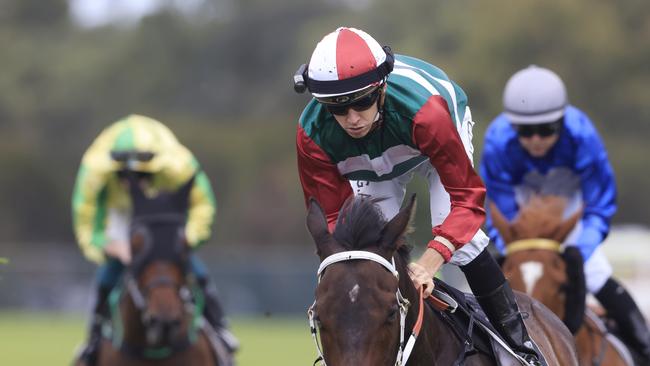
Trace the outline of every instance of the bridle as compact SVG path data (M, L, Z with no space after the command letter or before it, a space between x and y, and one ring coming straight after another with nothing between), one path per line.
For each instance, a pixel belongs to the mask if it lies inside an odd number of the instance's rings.
M423 296L422 289L420 289L418 316L408 341L404 344L404 338L406 318L411 303L408 299L404 298L398 286L396 293L396 299L399 307L400 315L400 340L396 358L395 366L401 366L405 365L409 358L421 328L423 316ZM377 263L381 265L399 280L399 274L395 266L394 257L390 262L384 258L374 253L366 251L345 251L330 255L322 261L317 272L318 282L320 282L323 272L327 267L335 263L354 260L369 260ZM314 365L319 362L323 366L327 365L325 361L318 337L318 328L314 319L316 300L308 310L308 316L311 333L319 355L315 361Z
M185 281L176 279L167 274L159 274L144 283L140 284L138 279L145 266L150 263L153 246L153 239L150 230L145 226L133 224L132 230L143 236L144 247L139 256L135 258L124 275L124 285L139 315L141 323L145 326L147 342L154 343L159 334L149 328L151 316L147 310L148 306L147 296L153 289L167 287L173 289L179 295L185 314L192 316L194 309L194 295L191 288L191 284L187 283L188 277L185 277ZM123 341L120 347L123 352L137 357L150 358L164 358L174 352L178 352L187 348L192 342L189 336L168 346L141 349ZM178 215L151 215L143 219L139 219L137 223L157 222L155 223L167 222L171 223L180 222L182 217ZM177 264L184 274L186 264L181 262Z

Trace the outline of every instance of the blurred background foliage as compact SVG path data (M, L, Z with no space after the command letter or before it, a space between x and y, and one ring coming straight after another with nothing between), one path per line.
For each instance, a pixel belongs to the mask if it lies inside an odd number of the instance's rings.
M196 154L213 183L219 206L214 242L223 245L311 245L304 226L304 204L296 170L294 141L296 121L308 96L294 94L290 79L298 65L307 61L317 41L338 26L347 25L364 29L397 52L419 57L444 69L468 93L477 125L475 131L476 161L480 156L483 132L490 120L500 112L502 87L513 72L532 63L553 69L565 80L572 103L586 111L597 125L609 151L619 186L619 210L614 222L650 224L650 177L648 170L650 124L650 1L634 0L615 2L599 0L493 1L467 0L444 1L334 0L309 1L295 0L218 0L192 1L192 11L183 8L178 1L162 1L155 11L134 22L113 22L95 27L82 26L70 16L71 4L64 0L0 0L0 241L72 243L69 201L81 154L103 127L129 113L140 113L156 118L174 129L180 140ZM429 237L427 205L420 204L418 241Z

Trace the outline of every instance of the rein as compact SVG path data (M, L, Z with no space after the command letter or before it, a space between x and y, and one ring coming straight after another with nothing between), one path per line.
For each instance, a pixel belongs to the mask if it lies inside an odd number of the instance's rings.
M525 239L514 241L506 245L506 256L517 252L528 250L546 250L558 252L562 252L561 244L557 241L551 239L537 238L532 239Z
M396 293L396 298L400 311L400 339L399 346L396 358L395 366L401 366L405 365L409 358L422 326L424 309L424 300L422 287L419 291L419 309L417 318L408 340L405 345L404 340L405 326L407 313L411 304L408 299L404 298L398 286ZM384 258L374 253L366 251L346 251L331 255L324 259L320 265L317 274L318 282L320 283L323 271L332 264L340 262L355 260L369 260L377 263L381 265L399 280L399 274L395 266L394 257L390 263ZM311 333L319 355L314 364L320 362L322 366L327 366L325 361L318 337L318 329L314 320L316 300L312 305L308 310L308 316Z

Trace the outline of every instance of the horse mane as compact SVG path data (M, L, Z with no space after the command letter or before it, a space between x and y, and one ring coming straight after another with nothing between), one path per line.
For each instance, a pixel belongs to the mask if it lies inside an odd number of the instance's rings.
M565 239L560 237L559 229L564 222L563 215L565 207L567 203L564 197L549 195L544 196L535 196L530 199L528 203L521 208L519 213L513 224L516 230L516 233L519 238L533 238L538 237L551 239L562 242Z
M347 199L344 204L339 213L336 228L333 234L338 243L346 250L367 250L373 248L379 248L384 228L388 221L381 211L377 203L382 201L382 198L373 198L361 196L354 196ZM395 245L397 249L398 265L405 267L410 261L410 255L411 247L407 242L405 235L401 235ZM406 234L412 230L406 230Z

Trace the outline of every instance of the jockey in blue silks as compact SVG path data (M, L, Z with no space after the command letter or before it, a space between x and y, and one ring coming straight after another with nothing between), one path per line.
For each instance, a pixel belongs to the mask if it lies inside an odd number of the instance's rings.
M566 218L582 208L582 218L566 239L563 245L577 246L583 256L587 288L607 310L609 316L617 321L625 341L635 349L643 358L642 364L650 364L650 333L642 314L630 295L612 276L612 268L599 246L608 235L611 218L616 211L616 185L606 150L592 122L585 113L568 103L567 93L563 81L553 71L532 65L514 74L507 83L503 94L504 112L495 118L487 129L480 171L486 186L488 198L511 221L532 195L557 195L565 197L568 203L564 214ZM505 247L503 239L493 225L488 214L487 227L489 236L499 251L504 252Z

